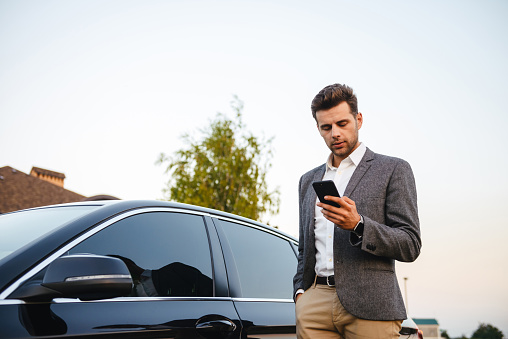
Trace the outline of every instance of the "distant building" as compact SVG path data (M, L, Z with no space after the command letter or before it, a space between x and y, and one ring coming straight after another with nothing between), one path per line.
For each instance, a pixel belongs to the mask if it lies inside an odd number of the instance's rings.
M436 319L432 318L413 318L413 320L417 325L419 329L423 331L423 337L426 339L440 339L441 337L439 327L439 325Z
M64 184L65 174L44 169L37 167L33 167L29 175L11 167L6 166L0 168L0 213L5 213L22 209L37 207L47 205L81 201L119 199L113 196L103 195L88 197L84 196L64 188Z

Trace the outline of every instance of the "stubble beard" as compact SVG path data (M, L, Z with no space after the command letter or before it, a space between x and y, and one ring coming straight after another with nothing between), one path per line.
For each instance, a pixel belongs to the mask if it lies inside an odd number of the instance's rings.
M329 146L329 148L333 154L335 159L342 161L343 160L349 156L355 149L357 147L359 138L358 137L358 129L353 139L345 140L344 141L346 145L346 147L338 150L333 148L332 144L335 140Z

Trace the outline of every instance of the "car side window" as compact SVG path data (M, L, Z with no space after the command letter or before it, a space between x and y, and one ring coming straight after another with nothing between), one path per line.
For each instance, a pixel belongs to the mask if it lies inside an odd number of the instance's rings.
M248 298L261 298L292 299L292 293L293 287L292 280L295 273L297 262L296 256L289 241L273 234L254 228L228 221L221 221L222 228L227 238L230 247L232 251L239 277L242 293L241 297Z
M213 296L213 288L211 260L208 238L203 218L200 216L181 213L157 212L151 212L134 215L121 220L109 226L88 238L70 250L68 254L88 253L111 256L119 258L125 262L133 278L134 286L131 296L145 297L150 296Z

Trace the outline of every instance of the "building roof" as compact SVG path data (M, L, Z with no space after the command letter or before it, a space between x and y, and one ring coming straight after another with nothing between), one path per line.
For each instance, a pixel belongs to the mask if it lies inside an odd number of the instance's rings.
M0 167L0 213L5 213L17 210L47 205L80 201L86 197L79 194L63 188L33 176L24 173L9 166ZM64 177L63 173L43 170L47 172L51 172L54 177L57 174Z
M418 325L439 325L436 319L432 318L413 318L413 321Z

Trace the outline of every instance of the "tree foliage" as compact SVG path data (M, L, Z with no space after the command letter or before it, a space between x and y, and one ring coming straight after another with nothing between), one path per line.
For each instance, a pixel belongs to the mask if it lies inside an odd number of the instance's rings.
M450 337L447 332L447 330L441 330L441 337L443 338L450 339Z
M187 146L177 151L169 157L162 152L157 163L167 165L166 172L170 173L170 179L164 191L166 199L179 202L197 205L237 214L251 219L258 220L265 214L278 214L280 201L278 188L270 193L266 181L266 177L272 155L271 143L273 139L261 140L245 130L242 119L243 102L235 96L231 106L235 114L235 119L230 119L219 112L209 126L201 130L202 138L196 141L188 134L184 134L182 137Z
M481 323L477 330L472 335L471 339L501 339L503 338L503 334L500 330L493 326L489 324Z

